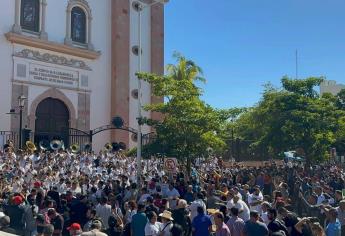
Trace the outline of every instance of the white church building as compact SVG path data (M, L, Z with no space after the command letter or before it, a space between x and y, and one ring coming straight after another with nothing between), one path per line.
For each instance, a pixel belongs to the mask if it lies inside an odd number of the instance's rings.
M164 21L164 6L147 1L142 2L133 0L0 0L0 7L0 147L10 137L17 137L20 129L20 105L22 105L22 127L31 131L30 139L37 145L42 140L62 140L68 146L81 141L76 137L105 125L109 125L113 117L120 116L124 121L124 125L137 129L138 105L138 81L135 74L139 69L139 42L141 42L141 71L163 73ZM107 130L92 136L93 149L99 150L108 142L123 142L129 147L136 146L136 136L124 130ZM143 105L160 101L162 99L151 96L150 84L142 82L141 89L141 100ZM159 119L159 114L151 114L142 110L142 116ZM75 136L71 137L64 130L76 129ZM144 126L143 133L149 133L151 128ZM18 104L21 96L23 104Z

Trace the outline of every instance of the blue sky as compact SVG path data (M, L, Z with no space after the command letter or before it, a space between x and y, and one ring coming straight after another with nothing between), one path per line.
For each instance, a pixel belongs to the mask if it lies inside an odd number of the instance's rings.
M223 108L249 106L253 105L260 99L263 89L262 85L269 82L279 87L281 77L285 75L295 77L295 52L298 48L299 74L300 78L311 76L324 76L339 83L345 83L345 0L334 0L328 1L318 0L211 0L171 0L165 7L165 64L174 62L172 55L175 50L190 58L203 68L207 83L203 85L204 93L203 99L214 107Z

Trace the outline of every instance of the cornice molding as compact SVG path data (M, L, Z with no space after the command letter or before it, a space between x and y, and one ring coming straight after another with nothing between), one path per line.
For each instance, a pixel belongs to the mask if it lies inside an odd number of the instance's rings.
M35 51L30 49L24 49L21 51L17 52L13 54L13 56L18 57L35 60L38 61L50 63L59 65L71 67L79 69L88 70L92 70L84 61L73 59L67 59L66 57L54 55L53 54L45 53L41 54L39 51Z
M101 53L100 51L95 51L84 49L78 48L71 46L44 40L37 38L32 37L11 32L7 32L5 36L9 42L27 46L41 49L48 50L55 52L69 55L83 58L88 59L94 60L100 57Z

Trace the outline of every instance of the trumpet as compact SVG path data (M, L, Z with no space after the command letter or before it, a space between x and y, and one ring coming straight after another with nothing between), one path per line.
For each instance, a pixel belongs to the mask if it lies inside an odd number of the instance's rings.
M80 146L77 144L73 144L73 146L72 144L70 148L72 152L73 153L78 153L80 150Z
M30 141L26 141L26 148L30 151L32 152L37 150L37 149L34 143Z
M62 146L62 142L58 140L54 140L50 142L50 148L55 151L61 149Z

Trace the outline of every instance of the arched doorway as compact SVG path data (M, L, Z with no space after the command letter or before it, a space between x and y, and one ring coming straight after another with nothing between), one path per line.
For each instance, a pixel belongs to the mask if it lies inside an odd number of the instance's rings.
M41 140L48 140L49 142L53 140L62 140L67 148L69 144L68 141L68 137L64 131L69 128L69 122L70 116L69 111L67 107L61 100L53 98L46 98L39 103L36 110L35 114L36 118L35 123L35 142L37 146Z

